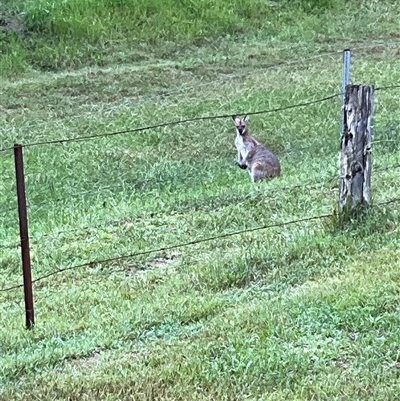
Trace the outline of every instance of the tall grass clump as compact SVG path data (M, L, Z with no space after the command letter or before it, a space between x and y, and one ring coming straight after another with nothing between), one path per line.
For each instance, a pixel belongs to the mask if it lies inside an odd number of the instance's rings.
M27 65L26 60L27 53L20 39L13 33L8 33L0 31L0 76L8 77L22 73L25 69Z

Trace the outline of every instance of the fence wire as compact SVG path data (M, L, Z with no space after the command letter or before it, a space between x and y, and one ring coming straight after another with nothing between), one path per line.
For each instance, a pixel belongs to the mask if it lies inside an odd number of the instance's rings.
M230 237L264 230L274 228L292 225L311 221L315 221L333 217L335 217L335 213L329 213L297 219L266 225L225 233L221 235L198 239L186 242L137 252L125 255L100 260L96 260L55 270L39 277L33 280L32 283L36 283L50 277L67 271L90 267L101 264L105 264L120 261L126 259L153 254L153 253L166 252L172 250L191 246L203 243L224 239ZM394 198L375 204L375 206L383 206L400 202L400 198ZM7 292L16 289L22 288L24 284L18 284L0 289L0 292Z
M46 145L57 144L62 144L66 143L87 141L93 139L112 136L145 131L153 129L157 129L175 125L208 120L231 118L233 114L240 115L250 115L267 114L310 105L320 103L338 97L342 93L338 93L315 100L306 101L296 104L273 109L270 109L252 112L241 112L226 114L209 116L205 116L183 119L142 127L106 133L97 134L71 138L62 138L54 140L34 142L22 145L26 148L29 147ZM14 148L6 148L0 149L0 153L2 151L13 149Z
M230 197L222 196L218 196L212 199L212 202L204 207L200 204L196 203L191 203L185 206L181 206L177 208L159 211L154 211L141 215L133 216L134 221L142 220L146 218L158 218L171 212L178 213L182 213L186 211L193 210L204 212L215 211L217 206L221 208L233 203L240 204L253 197L248 195L235 195ZM61 230L54 233L48 233L37 236L30 236L31 243L37 243L46 238L55 239L63 234L71 234L75 232L89 232L90 230L119 225L125 218L109 220L95 225L89 225L68 230ZM334 181L338 181L340 178L335 175L326 180L310 183L303 183L290 186L269 188L267 191L259 195L265 196L278 195L285 192L289 192L300 189L314 190L330 184L333 185ZM378 167L373 170L377 172L385 172L394 170L400 168L400 163L396 163L391 165ZM0 245L0 249L11 249L20 246L20 241L11 241ZM41 203L34 206L41 206L48 203ZM15 207L7 210L10 211L15 211ZM338 189L337 186L330 189ZM162 226L166 224L160 224L157 226ZM74 197L79 195L75 193ZM106 187L109 189L114 187ZM4 213L8 211L0 211Z
M222 195L211 199L213 201L202 207L201 203L195 201L186 205L159 211L150 211L142 215L133 216L133 220L138 221L149 218L158 218L166 215L170 213L182 213L186 211L191 210L206 212L213 210L219 209L235 202L240 204L253 197L246 195L236 195L227 197ZM37 243L46 238L56 239L63 234L70 234L76 232L88 232L91 230L120 225L125 218L111 220L94 225L88 225L68 230L61 230L54 233L48 233L37 236L30 236L31 243ZM303 188L309 191L320 188L327 185L335 185L331 189L338 189L334 182L340 179L335 175L329 179L322 181L298 184L290 186L269 188L266 193L270 196L292 191ZM381 166L374 169L377 172L386 172L395 170L400 168L400 163L396 163L388 166ZM0 249L11 249L20 245L20 241L10 241L0 244ZM101 189L115 189L123 186L129 188L130 186L123 185L106 187ZM92 194L90 191L73 194L73 198L79 195ZM1 213L15 212L15 207L1 211ZM50 203L49 201L33 205L37 207ZM58 198L54 201L61 201L63 198ZM166 224L158 224L160 227ZM258 195L264 196L264 193Z
M81 142L104 137L108 137L125 134L145 131L148 130L157 129L175 125L201 121L210 120L229 118L233 115L253 115L266 114L278 112L300 107L303 107L327 101L343 95L344 94L340 92L316 100L306 101L300 103L282 107L251 112L247 112L243 111L234 113L190 118L178 120L142 127L122 130L106 133L96 134L71 138L62 138L46 141L41 141L25 144L23 144L23 147L28 147L75 142ZM378 91L382 91L396 89L400 88L400 85L391 85L389 86L381 86L374 89ZM13 149L13 147L0 149L0 152L4 152Z
M249 233L272 228L285 226L289 225L332 217L332 214L323 214L323 215L307 217L299 219L251 228L249 229L239 230L212 237L204 238L191 241L158 248L136 252L131 254L101 260L97 260L56 270L41 276L33 280L32 283L35 283L52 276L66 271L78 269L86 267L91 267L95 265L119 261L130 258L152 254L190 246L198 244L226 238L242 234ZM23 287L23 283L9 287L0 289L0 292L4 292Z

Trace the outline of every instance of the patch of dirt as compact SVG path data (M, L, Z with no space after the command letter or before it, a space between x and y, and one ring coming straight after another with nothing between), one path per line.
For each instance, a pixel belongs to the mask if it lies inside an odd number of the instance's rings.
M3 17L0 14L0 31L9 32L14 32L20 34L24 34L26 30L24 24L19 21L15 19L7 19Z
M175 255L171 255L171 256L162 257L160 258L156 258L147 264L147 267L150 268L156 268L165 267L173 263L174 259L175 259Z
M174 263L176 259L176 255L172 255L168 256L156 258L150 261L144 265L139 267L140 266L131 266L127 269L125 273L126 275L143 273L149 270L152 270L161 268L165 268L169 266Z

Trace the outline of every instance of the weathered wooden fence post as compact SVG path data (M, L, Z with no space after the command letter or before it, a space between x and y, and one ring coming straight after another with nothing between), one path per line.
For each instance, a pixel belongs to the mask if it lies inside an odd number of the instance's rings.
M351 212L355 210L360 206L367 207L371 205L371 177L372 159L371 150L372 142L374 91L374 86L354 85L347 85L345 95L345 104L343 112L343 130L341 140L340 175L339 212Z
M31 264L29 242L28 223L26 199L24 169L22 145L18 144L14 144L14 149L17 195L20 232L21 251L23 274L24 293L26 320L26 326L29 330L35 325L34 315L33 292L32 283Z

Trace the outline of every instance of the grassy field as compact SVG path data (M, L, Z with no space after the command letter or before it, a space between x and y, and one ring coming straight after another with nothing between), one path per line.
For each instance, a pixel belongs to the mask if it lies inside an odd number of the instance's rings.
M36 327L28 332L24 327L23 289L0 291L0 400L301 400L396 399L400 385L400 268L399 203L384 203L400 197L398 132L400 127L399 88L376 91L373 187L374 208L340 228L334 216L338 195L338 160L341 96L306 106L251 116L251 131L280 156L283 174L279 179L253 185L248 174L235 166L234 125L230 118L206 120L86 140L24 147L33 273L33 279L66 269L34 283ZM400 81L399 32L400 6L387 1L358 3L333 1L312 9L313 2L209 2L181 2L180 13L165 7L179 3L119 1L120 13L107 13L112 2L34 1L2 3L0 15L21 21L27 33L3 32L0 65L0 149L7 149L17 142L26 144L116 132L189 118L269 110L320 99L341 92L341 50L349 46L353 51L352 82L387 87ZM12 150L0 151L0 290L22 283ZM281 223L327 215L331 216L285 225ZM127 6L137 3L136 14ZM147 25L134 24L146 17ZM106 263L95 261L122 257ZM198 242L181 248L174 245Z

